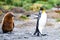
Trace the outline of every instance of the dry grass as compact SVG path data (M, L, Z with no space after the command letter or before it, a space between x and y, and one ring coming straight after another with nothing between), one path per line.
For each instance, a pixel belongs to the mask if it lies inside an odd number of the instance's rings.
M55 12L56 11L54 11L50 10L52 11L47 11L48 18L60 18L60 14Z
M60 13L60 10L55 10L56 13Z

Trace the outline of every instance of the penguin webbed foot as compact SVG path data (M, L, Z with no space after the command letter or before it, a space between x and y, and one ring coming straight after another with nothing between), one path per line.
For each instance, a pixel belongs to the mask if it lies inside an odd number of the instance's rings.
M46 36L48 34L41 34L42 36Z
M39 32L37 32L37 36L39 36Z
M41 36L41 33L39 32L35 32L34 35Z
M33 35L36 35L37 32L35 31Z

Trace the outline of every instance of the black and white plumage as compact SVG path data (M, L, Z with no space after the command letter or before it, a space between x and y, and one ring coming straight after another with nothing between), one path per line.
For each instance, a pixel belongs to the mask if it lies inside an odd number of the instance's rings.
M37 20L36 29L34 35L38 34L36 35L39 36L39 32L41 36L45 36L47 34L43 34L42 32L46 24L47 16L46 12L45 12L44 8L41 7L39 13Z

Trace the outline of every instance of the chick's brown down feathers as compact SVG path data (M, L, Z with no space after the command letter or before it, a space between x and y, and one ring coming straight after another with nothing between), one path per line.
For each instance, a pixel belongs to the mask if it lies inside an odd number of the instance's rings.
M3 33L5 33L13 31L14 25L14 17L13 12L10 12L6 13L2 21L2 29Z

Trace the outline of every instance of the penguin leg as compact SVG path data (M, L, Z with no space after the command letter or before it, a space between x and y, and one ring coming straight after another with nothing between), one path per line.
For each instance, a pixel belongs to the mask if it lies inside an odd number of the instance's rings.
M37 36L39 36L39 32L37 32Z
M38 29L37 34L37 36L42 36L40 31Z
M36 35L37 31L36 32L35 30L34 35Z
M40 28L39 29L41 36L46 36L48 34L43 34L43 32L42 32L44 27L43 26Z
M37 35L36 34L38 30L38 29L37 27L33 35Z
M39 33L41 35L40 31L37 29L34 34L35 35L39 36Z

